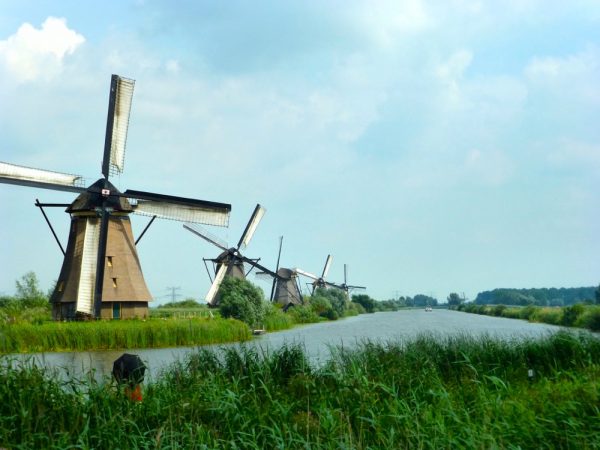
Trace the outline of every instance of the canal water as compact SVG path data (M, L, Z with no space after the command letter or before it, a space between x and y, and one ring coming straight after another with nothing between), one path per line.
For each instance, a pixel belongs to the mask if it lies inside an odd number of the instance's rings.
M420 334L432 334L443 336L451 334L486 335L507 339L520 339L543 336L558 331L560 327L511 319L492 317L439 309L429 312L422 310L410 310L365 314L336 321L301 326L290 330L262 335L247 343L211 346L217 348L242 345L255 346L260 351L268 352L285 344L299 344L303 346L313 362L317 364L328 357L330 348L337 346L352 347L367 340L383 342L403 340L408 340ZM125 352L138 354L145 362L148 368L146 380L150 381L158 376L174 362L185 360L186 355L194 352L197 347L179 347L159 349L132 349L108 351L45 353L14 356L20 361L34 361L38 364L57 369L60 377L81 377L91 373L98 380L110 377L113 361Z

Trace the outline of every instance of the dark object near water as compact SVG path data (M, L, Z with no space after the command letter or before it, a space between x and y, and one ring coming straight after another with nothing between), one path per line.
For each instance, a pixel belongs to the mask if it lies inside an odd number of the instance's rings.
M124 353L124 354L114 361L112 373L118 383L127 383L134 385L141 383L143 381L146 368L145 365L138 355Z

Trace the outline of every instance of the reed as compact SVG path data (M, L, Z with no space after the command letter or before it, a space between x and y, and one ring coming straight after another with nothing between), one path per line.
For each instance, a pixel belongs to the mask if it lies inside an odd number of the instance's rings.
M223 319L189 318L191 319L165 319L80 322L53 322L36 325L27 323L0 326L0 353L18 353L52 351L72 351L134 348L145 348L199 345L243 341L251 339L251 333L247 325L235 320Z
M288 346L266 353L243 347L223 349L219 352L201 349L163 373L156 381L144 388L144 402L134 404L126 400L113 385L95 382L93 377L64 381L35 366L2 364L0 372L0 448L245 448L327 449L408 448L431 449L448 448L598 448L600 385L600 341L590 335L559 333L539 340L509 342L489 338L421 336L409 342L364 343L354 350L333 349L330 358L321 366L312 365L301 346Z

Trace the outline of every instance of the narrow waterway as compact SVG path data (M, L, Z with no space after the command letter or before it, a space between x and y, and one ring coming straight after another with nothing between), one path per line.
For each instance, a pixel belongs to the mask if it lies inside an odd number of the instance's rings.
M365 340L380 341L393 341L410 339L422 333L431 333L441 336L450 334L487 335L508 339L518 339L542 336L560 330L560 327L511 319L492 317L445 310L435 310L428 312L421 310L406 310L404 311L367 314L336 321L302 326L289 330L262 335L243 345L257 346L261 351L277 348L286 343L297 343L303 345L312 360L316 362L328 358L330 347L342 345L349 348ZM20 360L29 361L34 360L38 363L58 370L61 377L78 377L91 372L96 379L110 376L113 361L125 352L138 354L146 363L149 370L146 379L150 381L155 378L172 363L179 360L184 360L186 355L194 351L196 347L180 347L160 349L131 349L112 351L45 353L15 356Z

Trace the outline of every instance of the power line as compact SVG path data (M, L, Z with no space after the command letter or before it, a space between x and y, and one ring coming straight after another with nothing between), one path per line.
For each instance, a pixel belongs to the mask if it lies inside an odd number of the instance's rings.
M173 286L171 287L167 287L166 289L171 292L169 293L171 294L167 295L171 297L171 301L174 303L179 296L179 295L181 295L176 292L182 288L178 286L177 287Z

